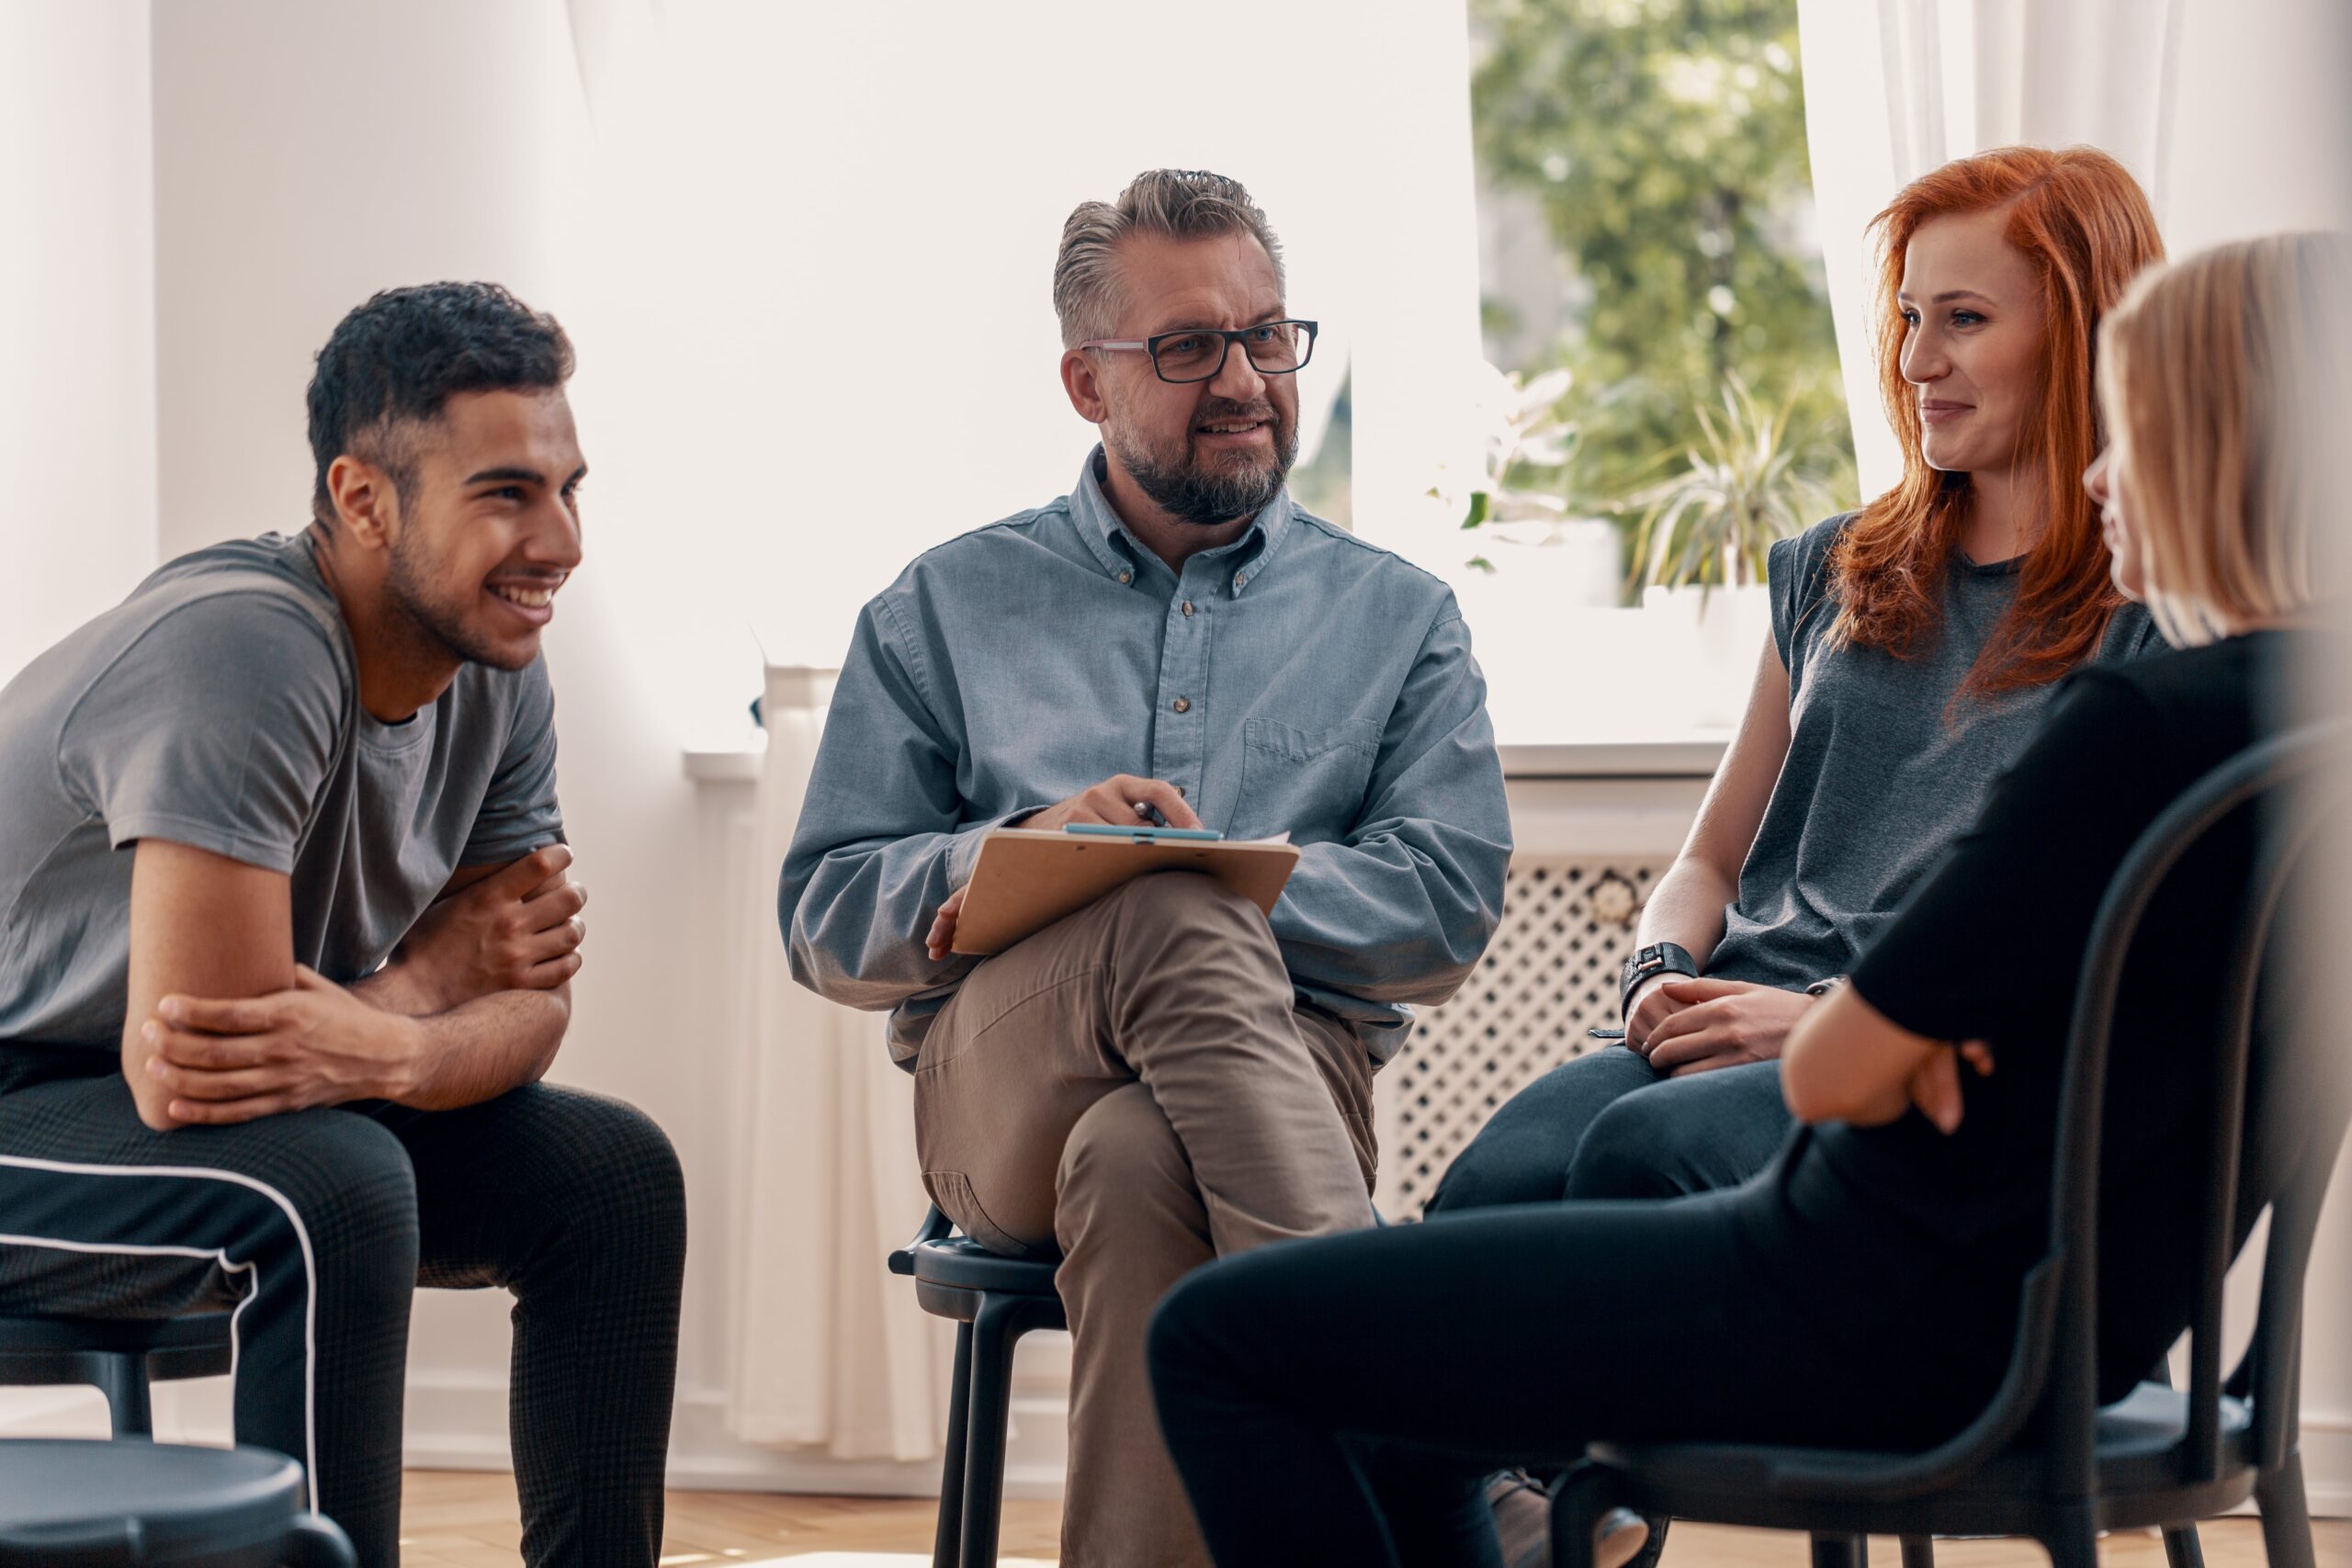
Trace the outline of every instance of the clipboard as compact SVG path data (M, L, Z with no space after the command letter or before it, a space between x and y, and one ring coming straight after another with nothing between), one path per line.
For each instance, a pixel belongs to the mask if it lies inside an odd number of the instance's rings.
M1148 828L1101 835L998 828L985 837L958 920L951 951L961 955L991 955L1079 909L1139 875L1164 871L1193 871L1210 874L1270 915L1299 857L1299 848L1284 840L1204 840L1156 836Z

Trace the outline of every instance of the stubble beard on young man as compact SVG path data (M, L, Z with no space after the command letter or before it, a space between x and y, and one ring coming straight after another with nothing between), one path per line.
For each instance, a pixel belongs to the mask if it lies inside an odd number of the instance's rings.
M413 652L423 660L477 663L506 671L526 668L536 655L536 648L519 660L472 630L462 610L438 603L428 585L432 574L412 531L403 530L391 544L385 583L392 604L411 629Z
M1190 428L1171 450L1155 451L1115 425L1105 431L1106 445L1144 495L1178 522L1204 527L1218 526L1261 511L1280 492L1297 453L1295 429L1268 404L1221 403L1203 410L1193 423L1261 418L1272 424L1274 449L1265 457L1238 453L1225 460L1203 459L1193 452Z

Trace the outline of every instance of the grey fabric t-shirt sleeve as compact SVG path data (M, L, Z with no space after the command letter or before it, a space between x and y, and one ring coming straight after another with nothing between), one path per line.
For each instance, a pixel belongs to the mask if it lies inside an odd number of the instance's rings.
M1778 540L1768 548L1767 577L1773 641L1794 688L1800 673L1795 637L1809 617L1816 614L1826 593L1827 555L1852 514L1840 514L1813 527L1801 535Z
M460 862L465 865L503 864L564 838L556 789L556 742L552 686L542 656L521 672L515 706L501 761L471 829Z
M236 592L202 597L161 617L101 671L74 705L61 730L59 762L63 782L85 807L102 819L114 848L150 837L182 843L281 874L291 872L302 833L336 752L345 699L336 649L323 628L299 605L267 593Z

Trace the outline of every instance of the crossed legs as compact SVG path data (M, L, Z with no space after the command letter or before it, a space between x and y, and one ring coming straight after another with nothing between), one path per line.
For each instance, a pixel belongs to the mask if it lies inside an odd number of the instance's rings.
M1142 1343L1151 1310L1173 1282L1209 1258L1284 1240L1371 1225L1370 1064L1351 1032L1326 1015L1296 1009L1279 952L1260 911L1208 878L1171 873L1141 879L978 966L933 1024L917 1064L916 1131L927 1184L942 1209L983 1244L1015 1257L1057 1246L1064 1257L1057 1276L1074 1337L1069 1476L1064 1514L1064 1561L1073 1568L1205 1564L1205 1552L1154 1424Z

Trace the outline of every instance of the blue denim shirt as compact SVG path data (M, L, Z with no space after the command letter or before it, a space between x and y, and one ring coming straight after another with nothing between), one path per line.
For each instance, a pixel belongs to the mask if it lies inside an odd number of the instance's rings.
M831 999L865 1010L892 1009L892 1055L910 1066L930 1021L978 959L927 957L923 941L936 908L970 875L984 833L1125 773L1179 784L1206 825L1238 839L1288 832L1303 852L1270 921L1301 998L1351 1021L1375 1062L1394 1056L1412 1022L1411 1004L1442 1001L1464 981L1498 925L1510 842L1502 777L1466 626L1443 582L1277 497L1234 544L1193 556L1179 575L1128 535L1100 488L1098 447L1071 495L956 538L921 556L860 615L780 883L778 907L795 978Z

